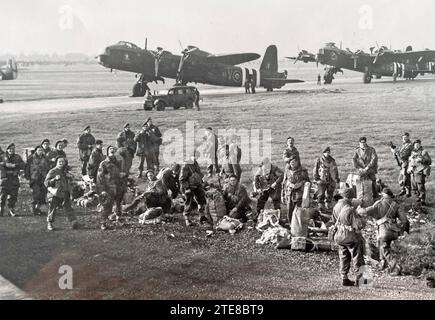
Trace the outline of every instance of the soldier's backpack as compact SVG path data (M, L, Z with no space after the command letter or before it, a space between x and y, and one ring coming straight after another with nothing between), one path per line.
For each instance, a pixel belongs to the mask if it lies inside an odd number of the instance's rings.
M212 189L207 192L207 198L206 213L210 216L212 220L214 225L218 225L216 224L227 214L226 209L225 202L222 193L220 192L216 189Z
M358 180L356 184L356 189L357 199L361 201L362 203L362 207L368 207L372 205L373 205L374 201L373 190L372 181L370 180Z

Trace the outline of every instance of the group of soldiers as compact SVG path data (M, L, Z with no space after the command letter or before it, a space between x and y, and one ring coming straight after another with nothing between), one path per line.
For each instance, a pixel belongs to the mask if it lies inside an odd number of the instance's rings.
M203 174L194 152L182 165L174 163L169 167L160 170L159 149L162 142L162 134L149 117L142 126L142 130L136 134L131 131L130 126L127 122L117 137L117 147L110 145L103 152L103 141L94 139L89 125L85 127L77 142L81 163L81 173L88 176L95 183L99 201L103 208L102 213L101 229L107 229L109 220L116 220L143 201L146 208L161 207L166 214L174 209L174 201L178 196L184 199L183 215L187 226L192 226L192 214L198 210L200 223L212 223L208 209L209 200L218 192L223 196L227 216L247 222L247 214L251 209L251 199L246 188L241 182L241 150L234 135L229 141L216 135L210 127L206 129L207 140L203 153L208 157L207 175ZM379 243L383 265L395 269L396 264L389 250L391 242L403 231L409 231L409 223L405 214L400 212L393 193L389 188L380 188L377 182L378 158L375 149L367 144L367 138L361 137L352 159L354 167L360 179L371 181L374 198L378 200L380 192L381 199L368 208L355 207L352 200L355 196L351 188L340 189L342 199L332 206L335 191L340 183L339 173L336 161L331 155L331 147L326 147L315 163L312 174L317 186L317 205L321 213L332 209L332 224L335 240L338 244L343 285L355 285L348 278L351 260L357 270L364 264L361 237L362 225L357 224L360 216L372 216L378 224ZM32 213L41 214L40 208L48 200L47 229L52 231L56 209L62 207L74 229L78 224L71 205L71 182L73 178L64 148L68 142L64 139L56 142L54 150L50 146L50 141L46 138L25 161L15 153L15 144L10 144L4 153L0 148L0 167L1 175L0 192L1 216L5 211L6 201L11 216L17 215L15 210L20 184L19 176L22 169L33 191ZM291 224L293 212L302 206L305 184L310 181L308 170L303 167L294 139L289 137L283 154L284 170L275 165L267 157L263 160L254 175L254 191L252 195L258 197L256 211L261 213L270 197L275 209L281 209L281 204L287 204L287 222ZM404 133L401 147L391 149L401 169L399 180L401 191L398 196L411 196L413 190L422 206L426 204L425 182L430 173L431 158L419 140L411 142L409 134ZM140 158L137 179L143 178L145 159L147 167L145 178L148 184L147 190L123 209L122 205L135 154ZM392 230L397 220L401 220L399 230Z

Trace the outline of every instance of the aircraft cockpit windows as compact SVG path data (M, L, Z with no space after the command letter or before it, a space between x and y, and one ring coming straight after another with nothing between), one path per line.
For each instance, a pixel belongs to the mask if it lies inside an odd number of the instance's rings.
M117 43L119 44L117 45L121 46L131 49L141 49L138 46L132 43L123 41L121 41Z

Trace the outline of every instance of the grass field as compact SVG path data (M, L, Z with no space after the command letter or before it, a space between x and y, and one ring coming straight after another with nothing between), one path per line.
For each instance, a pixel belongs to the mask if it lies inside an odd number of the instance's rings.
M188 229L182 225L181 217L176 217L175 222L158 226L139 226L131 221L107 233L98 230L97 214L81 212L81 218L85 223L85 228L75 231L67 231L63 216L59 221L60 231L48 234L43 219L26 214L18 218L0 218L0 273L37 298L124 298L145 299L164 298L205 299L247 298L258 299L332 299L387 298L435 299L435 294L424 287L423 281L410 277L393 278L378 274L373 290L342 289L339 282L337 253L301 253L276 251L271 247L264 247L254 244L261 234L252 230L245 230L234 236L220 233L208 238L200 227ZM89 93L74 94L75 99L50 99L65 97L49 79L42 79L44 94L39 94L40 101L27 101L31 95L23 83L8 83L6 90L1 82L0 94L8 96L7 89L15 93L0 108L0 147L15 142L19 153L25 147L32 147L49 137L52 142L65 137L71 142L66 151L75 174L80 171L75 141L85 125L91 125L96 138L102 139L106 145L115 143L117 134L127 121L136 132L147 117L151 116L162 132L176 128L185 136L186 121L194 121L197 130L210 126L216 129L270 129L272 134L272 161L283 168L281 156L287 136L294 136L304 166L311 172L315 161L325 147L330 146L337 161L342 181L352 170L352 155L360 136L367 136L369 144L376 149L379 157L379 176L397 192L398 170L387 143L391 141L399 145L402 132L410 132L412 139L420 138L433 158L435 154L433 134L435 95L433 88L435 80L422 78L414 81L393 83L385 80L366 85L352 79L339 81L331 86L318 87L311 83L290 86L273 93L260 92L255 95L244 95L241 89L232 93L221 93L217 90L203 97L202 110L167 110L163 112L145 112L142 108L142 100L125 97L131 86L131 79L122 81L108 97L104 97L113 86L112 79L99 83L82 71L80 78L89 82L89 91L95 98L76 99ZM58 269L61 264L70 264L77 274L75 290L63 291L57 287ZM433 214L435 192L433 179L429 178L427 183L429 212ZM252 170L258 163L244 164L242 180L247 184L252 178ZM25 201L30 195L26 186L19 197ZM19 206L24 213L28 206L21 202ZM19 99L17 92L22 89L24 99ZM165 141L161 155L171 141ZM57 90L50 95L50 85ZM403 209L409 209L410 202L406 202ZM132 169L137 168L137 158Z

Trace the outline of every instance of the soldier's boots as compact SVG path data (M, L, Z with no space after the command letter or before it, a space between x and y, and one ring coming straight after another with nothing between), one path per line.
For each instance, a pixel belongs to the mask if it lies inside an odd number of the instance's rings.
M192 223L188 217L189 216L184 216L186 226L188 227L192 226Z
M342 281L342 285L345 286L354 286L355 284L355 282L350 280L346 278L347 279L343 279Z
M16 217L17 215L17 214L14 208L9 208L9 215L12 217Z
M50 231L54 231L54 228L51 222L48 222L47 225L47 230Z

